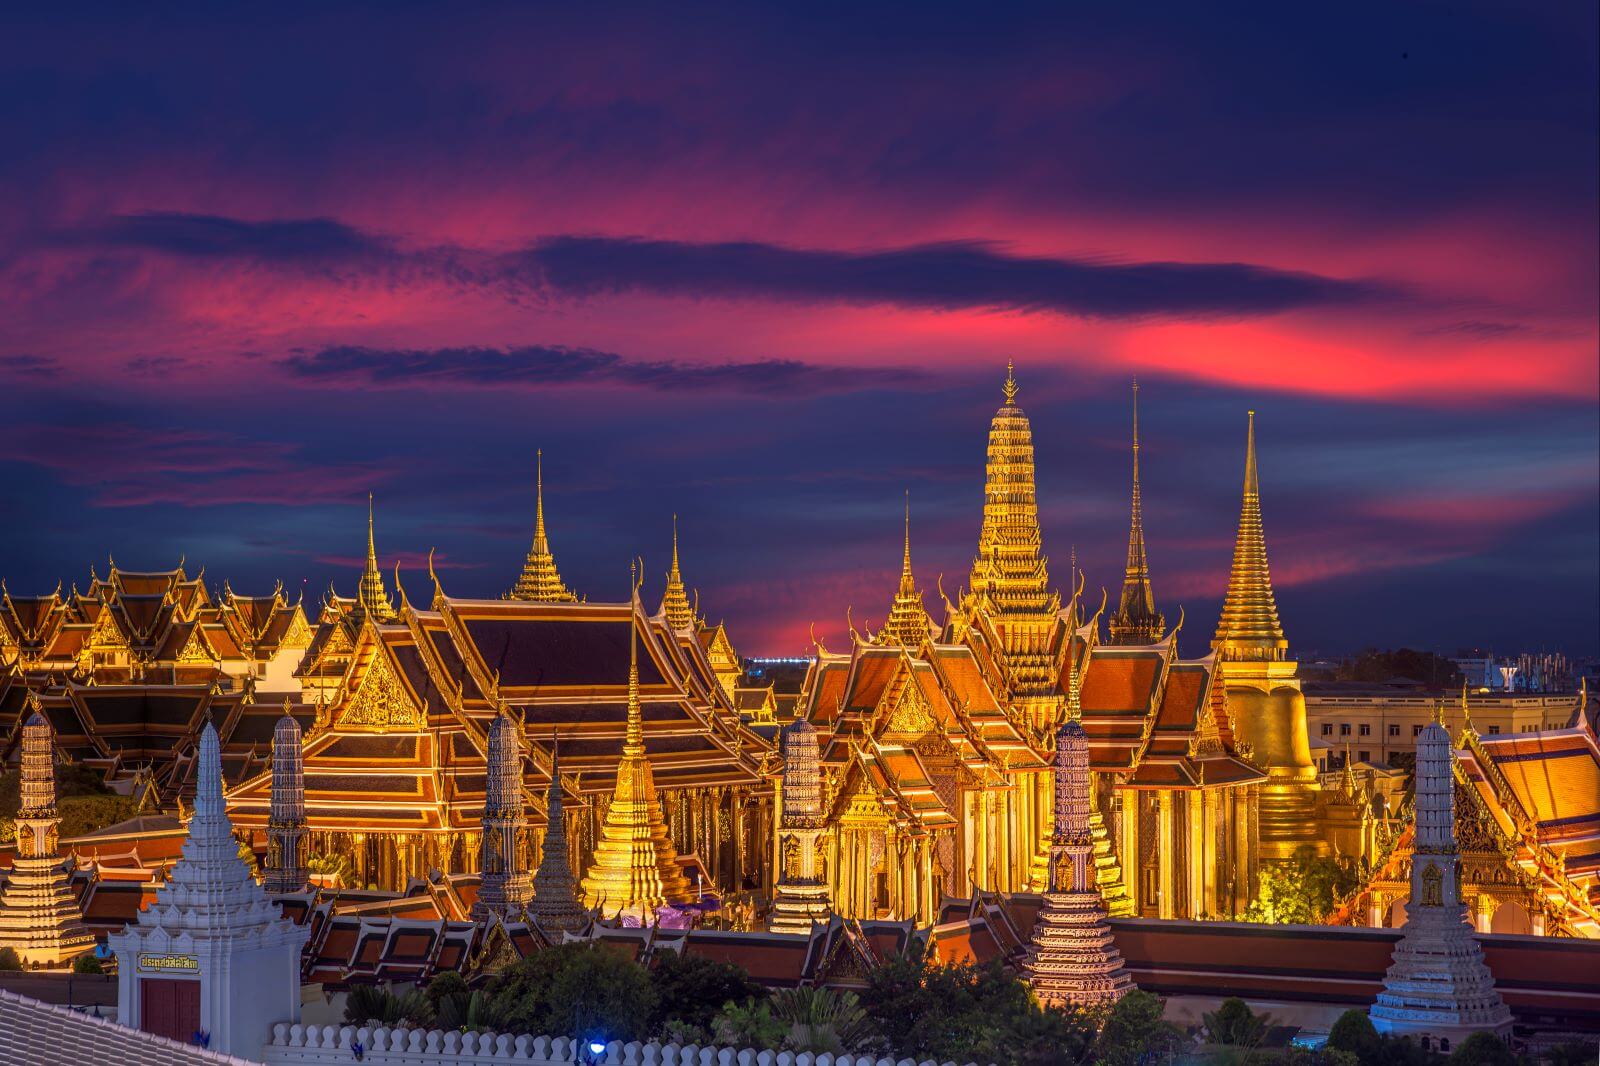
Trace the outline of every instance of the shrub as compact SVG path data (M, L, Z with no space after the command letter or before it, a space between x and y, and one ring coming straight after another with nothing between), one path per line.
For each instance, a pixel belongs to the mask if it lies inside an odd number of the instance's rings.
M789 1028L774 1016L771 1002L762 1000L740 1004L730 1003L714 1020L710 1034L715 1043L734 1048L751 1048L759 1050L782 1050ZM674 1032L674 1026L669 1025L668 1033Z
M23 969L22 959L14 948L7 946L0 949L0 971L19 971Z
M1122 997L1108 1014L1094 1046L1094 1061L1112 1066L1138 1066L1145 1063L1165 1061L1175 1055L1184 1040L1183 1034L1174 1026L1163 1020L1164 1005L1158 997L1150 993L1136 990Z
M871 1033L870 1023L855 994L817 987L784 989L773 997L771 1011L774 1018L788 1028L783 1044L788 1050L799 1052L842 1054L858 1049Z
M414 987L401 987L370 984L354 985L347 991L344 1016L346 1024L357 1025L377 1024L390 1027L407 1026L420 1028L431 1026L435 1020L432 1006L422 991Z
M648 1023L650 1033L663 1033L669 1024L701 1030L708 1030L728 1005L743 1005L754 999L766 999L767 991L738 966L697 956L686 956L674 950L661 954L649 975L657 997L656 1007Z
M502 971L486 989L490 1010L510 1030L538 1035L594 1036L625 1041L644 1039L650 1035L648 1023L657 1006L656 993L648 971L614 949L596 943L580 942L557 945L539 950Z
M1476 1032L1460 1043L1448 1057L1449 1066L1516 1066L1518 1059L1505 1042L1488 1032Z
M1027 985L996 962L989 965L933 965L919 950L886 962L872 971L861 1000L874 1024L879 1041L896 1056L922 1060L995 1063L1004 1066L1022 1063L1071 1061L1086 1053L1094 1032L1088 1017L1075 1009L1042 1007L1033 999Z
M1254 1048L1260 1044L1270 1024L1270 1015L1256 1015L1244 1000L1237 997L1228 997L1222 1001L1217 1011L1204 1014L1203 1019L1207 1034L1211 1043Z
M1363 1063L1376 1062L1380 1053L1381 1039L1366 1012L1359 1009L1352 1009L1343 1013L1331 1028L1326 1046L1352 1054Z
M76 957L73 962L72 971L78 974L105 974L105 968L101 960L92 953L86 953Z

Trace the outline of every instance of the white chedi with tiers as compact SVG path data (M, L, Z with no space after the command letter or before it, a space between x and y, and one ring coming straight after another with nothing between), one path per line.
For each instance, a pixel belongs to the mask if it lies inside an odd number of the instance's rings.
M1031 935L1027 973L1034 992L1044 1004L1100 1005L1115 1002L1135 987L1113 941L1105 905L1096 884L1090 816L1090 791L1088 741L1081 724L1073 717L1058 730L1056 738L1054 824L1050 853L1049 886Z
M153 901L121 932L110 936L109 943L118 958L119 982L118 1019L137 1028L149 1028L141 1000L150 980L194 980L200 984L198 1028L210 1035L210 1049L248 1057L257 1057L275 1022L299 1019L300 955L310 931L285 918L240 856L223 798L219 742L214 727L208 722L200 740L197 794L180 858Z
M1454 834L1453 751L1448 731L1436 722L1425 727L1417 738L1416 753L1415 844L1411 867L1411 885L1405 924L1376 1004L1369 1013L1376 1028L1382 1032L1445 1040L1453 1047L1473 1032L1489 1031L1503 1037L1508 1034L1512 1017L1482 956L1460 894L1460 861Z
M58 852L58 819L54 774L52 729L33 700L34 709L23 728L20 779L20 805L16 819L16 856L0 897L0 947L12 947L25 964L55 965L93 949L93 936L83 927L81 911Z

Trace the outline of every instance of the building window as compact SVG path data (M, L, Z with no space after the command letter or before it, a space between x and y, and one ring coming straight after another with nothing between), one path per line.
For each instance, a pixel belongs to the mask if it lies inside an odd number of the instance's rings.
M1487 732L1491 735L1498 735L1501 731L1499 725L1490 725Z
M1423 727L1420 723L1412 726L1412 735L1414 738L1420 735Z
M1370 751L1366 750L1361 750L1357 752L1358 761L1370 763L1371 759Z
M1344 736L1349 736L1351 731L1349 723L1340 723L1339 728L1339 735Z
M1324 722L1321 726L1321 734L1324 736L1328 736L1332 734L1333 728L1333 724Z
M1398 723L1391 723L1388 727L1388 735L1392 737L1398 737L1400 734L1400 727Z
M1369 736L1371 731L1369 723L1361 723L1359 726L1359 736Z

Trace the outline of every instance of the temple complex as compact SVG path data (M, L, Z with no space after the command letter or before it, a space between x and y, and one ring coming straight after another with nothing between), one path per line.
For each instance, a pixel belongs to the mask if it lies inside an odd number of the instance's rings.
M24 964L56 965L92 949L95 941L85 928L59 852L54 762L55 756L49 724L36 707L24 724L20 773L20 805L15 822L16 856L0 890L0 946L14 949Z
M1414 853L1406 923L1371 1018L1379 1031L1430 1038L1445 1052L1475 1031L1490 1031L1503 1038L1509 1036L1511 1013L1498 992L1473 932L1461 894L1461 869L1455 838L1455 782L1451 739L1442 725L1434 723L1422 730L1417 743Z
M0 896L0 932L41 892L24 867L38 857L64 930L75 912L93 936L120 929L171 875L216 767L231 832L258 856L273 903L308 929L307 980L410 980L451 967L483 970L567 936L611 936L621 923L754 936L805 974L843 983L916 929L947 949L982 932L1051 997L1088 1001L1127 988L1115 962L1117 922L1243 919L1266 874L1304 848L1371 871L1327 920L1348 926L1406 927L1422 841L1400 770L1343 765L1319 778L1308 739L1306 709L1267 567L1253 414L1247 432L1243 494L1226 600L1209 655L1182 656L1183 609L1157 607L1147 541L1135 388L1127 552L1119 595L1088 599L1075 560L1066 589L1051 587L1040 522L1031 426L1010 370L987 437L983 497L968 587L929 606L915 574L907 496L897 580L880 590L881 625L849 626L848 648L816 646L795 692L751 684L726 626L706 623L682 565L676 516L658 607L647 610L638 578L620 603L580 599L563 581L547 533L539 456L532 545L507 594L478 600L450 594L430 563L424 596L379 568L374 504L369 496L364 560L352 596L328 589L314 624L277 589L261 598L211 591L184 571L92 573L87 594L5 597L0 605L0 754L26 771L17 863ZM1586 719L1531 734L1478 734L1464 706L1452 775L1459 896L1478 931L1600 937L1600 752ZM89 769L140 812L34 857L53 815L33 799L42 755Z

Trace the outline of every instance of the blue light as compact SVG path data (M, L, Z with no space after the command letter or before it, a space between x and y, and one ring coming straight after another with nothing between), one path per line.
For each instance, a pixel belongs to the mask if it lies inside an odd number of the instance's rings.
M606 1050L606 1044L599 1041L591 1041L589 1044L589 1050L593 1055L598 1056L603 1055Z

